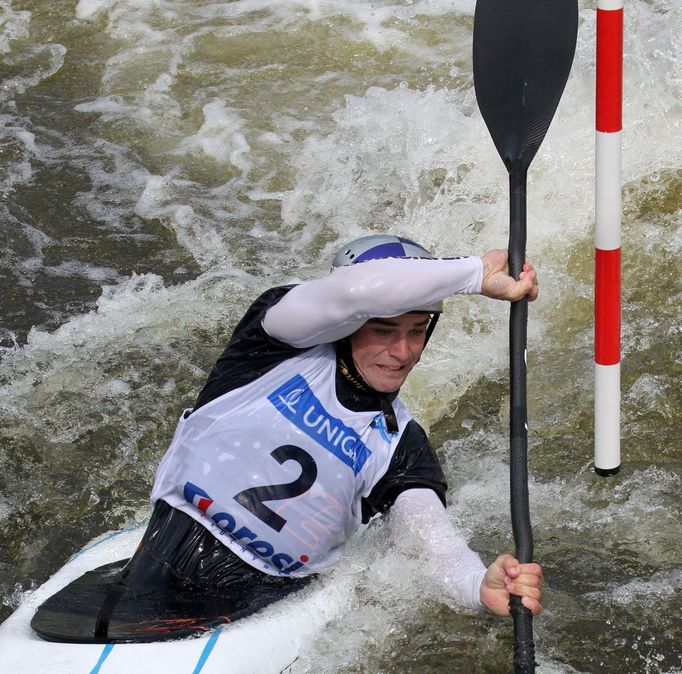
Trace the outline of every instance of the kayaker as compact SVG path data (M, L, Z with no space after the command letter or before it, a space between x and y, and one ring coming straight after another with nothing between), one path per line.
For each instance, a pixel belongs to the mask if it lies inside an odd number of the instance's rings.
M333 566L342 555L346 541L361 523L384 513L398 545L405 536L422 548L426 571L458 604L507 616L510 592L518 595L535 616L541 611L542 570L538 564L520 564L510 555L501 555L487 569L451 524L445 508L446 480L430 442L397 393L418 360L442 310L442 299L457 294L478 294L507 301L538 297L535 268L526 263L518 281L508 275L506 250L493 250L480 257L433 258L423 247L406 239L382 234L357 239L338 250L329 275L309 282L267 290L248 308L211 373L193 408L183 412L171 444L159 466L151 495L154 511L139 549L125 567L108 571L109 576L92 574L91 585L110 586L95 613L99 640L149 640L156 624L156 638L168 638L245 616L305 585L318 573Z

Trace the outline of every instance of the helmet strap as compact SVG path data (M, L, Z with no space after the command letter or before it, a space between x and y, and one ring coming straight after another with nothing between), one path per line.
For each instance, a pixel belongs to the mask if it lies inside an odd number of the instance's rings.
M440 316L440 313L434 313L431 315L431 319L427 328L426 333L424 345L425 347L428 342L435 328Z
M355 365L352 355L352 350L351 343L349 338L345 338L336 342L337 360L337 370L344 378L348 382L352 385L355 390L366 395L375 396L384 415L388 433L396 433L399 429L395 412L392 406L392 400L397 396L397 392L388 393L384 393L377 391L367 384Z

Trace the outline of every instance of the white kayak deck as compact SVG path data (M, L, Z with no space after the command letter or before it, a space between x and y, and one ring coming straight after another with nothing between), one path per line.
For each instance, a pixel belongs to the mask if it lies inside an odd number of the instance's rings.
M87 546L36 591L28 593L19 607L0 627L0 659L2 671L11 674L232 674L278 674L294 663L303 646L345 605L343 584L316 582L295 595L242 620L221 627L202 637L153 643L102 645L57 643L44 641L31 630L30 621L36 609L44 600L87 571L107 563L131 556L144 532L144 527L103 535Z

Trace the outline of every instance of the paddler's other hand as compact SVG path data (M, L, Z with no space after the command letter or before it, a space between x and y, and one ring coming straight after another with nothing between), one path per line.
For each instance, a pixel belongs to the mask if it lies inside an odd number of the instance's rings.
M491 250L482 257L483 269L482 294L495 299L517 301L527 295L529 302L534 300L538 297L539 288L535 269L526 260L518 281L508 274L508 250Z
M542 610L541 602L542 594L543 576L541 567L536 563L520 564L512 555L504 554L499 557L491 564L486 573L480 587L480 600L492 612L501 616L509 616L509 602L510 594L520 596L522 604L530 610L533 615L538 615Z

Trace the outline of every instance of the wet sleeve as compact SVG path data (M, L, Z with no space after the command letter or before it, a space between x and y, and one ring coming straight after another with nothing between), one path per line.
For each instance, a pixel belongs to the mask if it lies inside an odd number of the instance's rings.
M390 512L389 523L392 538L398 547L407 550L416 546L417 552L424 560L424 569L434 583L443 590L445 598L452 598L457 604L479 612L485 608L480 599L480 587L487 570L477 553L471 550L466 541L451 522L442 503L432 490L414 489L401 493Z
M397 316L456 294L480 293L483 276L482 260L478 257L432 259L412 258L391 258L374 260L335 269L332 273L322 278L299 284L266 313L264 326L269 335L289 344L302 348L336 341L353 333L372 317L388 317Z
M235 328L227 346L211 371L194 407L196 409L225 393L247 384L266 373L280 363L302 351L271 336L264 329L262 323L267 310L287 295L292 286L283 286L268 290L253 303Z
M421 426L412 419L407 425L393 455L387 472L376 484L368 496L362 500L363 523L369 521L374 515L386 512L395 502L398 496L406 490L423 488L432 490L444 506L447 487L446 480L435 452Z

